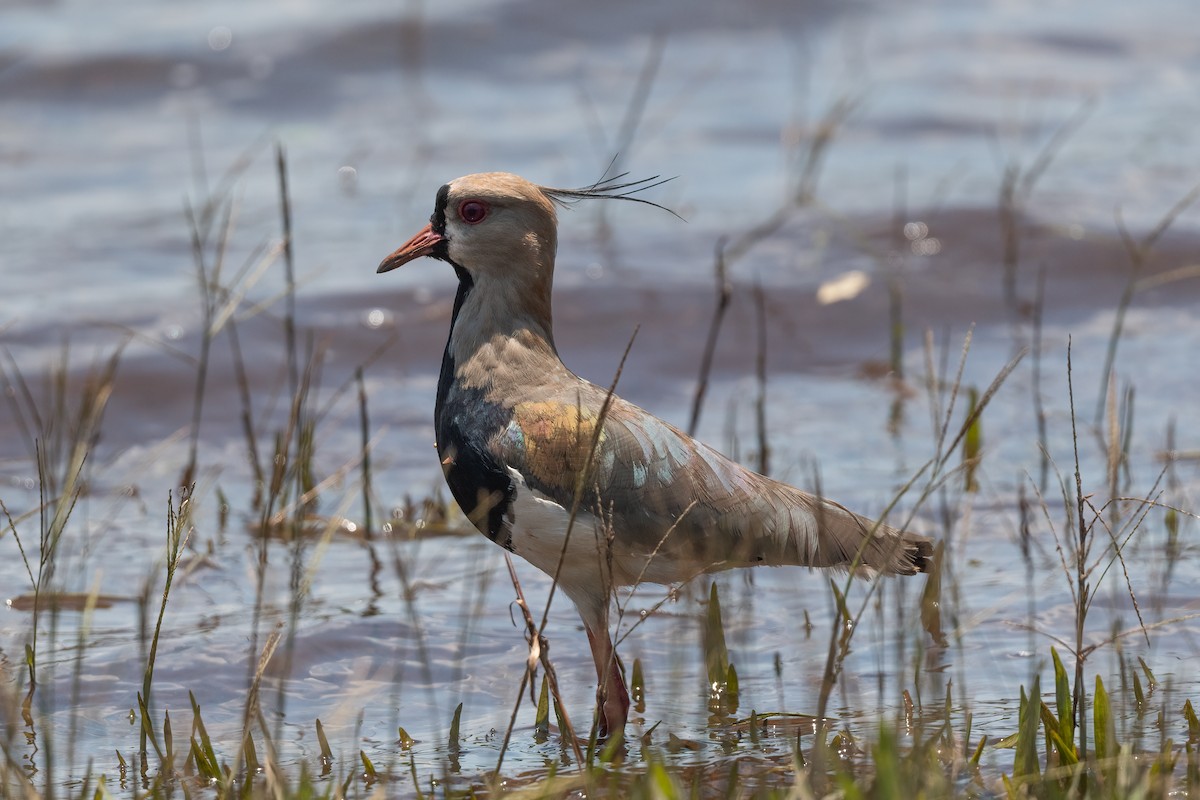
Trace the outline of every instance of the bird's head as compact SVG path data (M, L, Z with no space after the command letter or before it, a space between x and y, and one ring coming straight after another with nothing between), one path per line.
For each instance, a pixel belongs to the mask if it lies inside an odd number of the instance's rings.
M518 176L506 173L481 173L456 179L440 188L429 224L382 262L377 272L387 272L421 256L430 256L450 263L475 279L483 275L506 278L534 278L552 269L557 239L557 220L554 203L542 188Z
M557 208L585 198L624 199L651 205L657 204L630 195L663 183L656 178L621 183L622 174L581 189L567 190L542 187L510 173L480 173L459 178L440 188L429 224L403 245L382 261L377 272L387 272L419 257L428 256L448 262L475 280L484 275L511 281L550 281L557 242Z

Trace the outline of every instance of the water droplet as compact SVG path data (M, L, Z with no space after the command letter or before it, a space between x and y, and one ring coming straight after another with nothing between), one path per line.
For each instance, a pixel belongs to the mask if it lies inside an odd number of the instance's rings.
M340 187L345 194L352 195L357 191L358 175L356 168L348 165L339 167L337 173Z
M367 312L364 321L366 326L372 329L377 329L387 324L391 324L391 315L383 309L375 308Z
M911 241L916 241L924 238L928 233L928 227L926 223L918 221L905 223L903 230L905 237Z
M914 255L927 256L931 256L936 255L941 252L942 245L939 239L935 237L930 237L912 242L911 248Z
M217 26L210 30L207 37L207 41L210 48L215 51L222 51L230 47L232 40L232 33L231 29L225 26Z
M592 280L598 280L603 276L604 268L602 264L598 263L591 263L585 270L585 275Z
M173 341L179 339L183 336L184 330L180 325L174 324L167 327L165 334L166 338Z

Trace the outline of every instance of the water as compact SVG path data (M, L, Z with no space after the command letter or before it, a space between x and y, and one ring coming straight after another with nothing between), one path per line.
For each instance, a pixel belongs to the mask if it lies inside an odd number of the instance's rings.
M1031 335L1038 268L1047 267L1040 394L1047 409L1049 449L1068 484L1074 482L1064 349L1071 335L1086 488L1104 494L1104 456L1091 429L1108 335L1130 265L1116 235L1113 209L1141 237L1198 181L1196 13L1191 3L1114 4L922 3L897 11L863 5L702 4L580 8L565 14L543 2L353 3L178 4L169 11L134 0L99 10L79 2L13 5L0 12L0 275L0 335L37 395L69 336L76 374L125 341L117 383L54 579L66 590L115 595L87 627L78 699L71 697L79 614L65 611L43 641L42 736L65 737L73 714L79 725L73 762L55 768L77 776L89 757L112 775L111 751L133 749L129 713L142 679L137 596L161 592L165 497L186 463L200 314L185 208L224 191L237 198L225 277L280 240L273 141L287 147L302 325L325 352L316 468L321 477L352 466L322 497L322 513L362 517L353 461L360 443L352 371L388 345L366 368L379 507L439 490L430 411L453 285L444 266L420 262L380 278L373 266L424 223L438 186L461 173L504 168L553 186L595 181L620 145L620 169L678 177L652 194L688 220L632 204L583 205L563 215L555 315L563 358L582 375L606 384L635 325L643 325L621 381L622 394L676 424L684 424L712 303L712 252L718 237L747 231L786 204L819 121L840 98L857 101L821 162L816 205L796 212L731 267L735 288L700 436L753 462L754 280L769 288L768 410L774 474L810 486L815 464L827 495L874 514L934 452L920 335L927 326L953 366L964 334L978 323L964 383L981 389ZM268 672L263 698L285 762L316 753L311 720L321 718L347 770L360 746L379 764L397 763L396 726L420 740L414 754L423 772L439 771L450 711L463 701L464 775L493 767L526 657L501 552L478 536L374 543L339 532L323 545L271 545L260 640L280 622L296 632ZM1048 639L1021 626L1067 635L1072 604L1046 521L1037 518L1033 609L1017 543L1018 487L1040 481L1031 357L1015 371L986 414L979 495L953 508L960 645L932 656L993 738L1015 729L1017 687L1048 662ZM234 741L244 706L255 590L249 472L234 369L219 338L201 432L200 527L167 609L155 678L155 704L183 720L193 691L215 740ZM732 656L743 682L743 708L813 712L831 613L825 577L798 569L722 577ZM1135 386L1129 495L1151 491L1174 418L1177 450L1196 453L1194 354L1199 346L1194 277L1138 293L1115 362L1118 387ZM719 753L709 738L699 646L703 586L651 614L621 647L650 668L647 720ZM867 732L911 684L917 586L886 582L880 611L867 611L834 710ZM279 260L272 261L237 317L264 446L284 412ZM1026 313L1016 324L1002 302L997 197L1006 164L1028 169L1055 132L1084 107L1086 116L1030 191L1017 290ZM1146 622L1195 613L1196 558L1188 539L1163 590L1162 513L1154 512L1126 559ZM592 671L575 614L560 601L552 614L552 653L577 724L590 714ZM16 516L36 505L36 471L8 405L0 415L0 497ZM1124 645L1195 697L1193 620ZM909 383L900 426L888 426L897 391L872 375L887 358L889 265L902 283ZM1147 275L1194 263L1200 212L1187 208L1159 244ZM1109 571L1093 612L1093 640L1136 623L1118 569ZM16 686L31 617L19 604L0 613L0 666ZM29 583L10 533L0 538L0 596L20 599ZM524 711L506 770L539 770L558 748L533 744ZM852 301L822 306L814 290L856 269L871 281ZM1177 463L1166 499L1192 509L1200 476L1194 459ZM526 593L539 608L549 581L518 564ZM293 621L292 559L311 589ZM926 227L912 242L894 237L895 214ZM643 113L629 114L640 75L653 73ZM227 530L215 525L218 488L233 509ZM664 590L646 587L629 612L652 607ZM933 504L914 523L942 532ZM33 768L47 769L44 753L20 751ZM1063 528L1052 479L1050 519ZM30 548L37 522L17 524ZM414 584L409 605L396 562ZM1115 672L1110 648L1095 663Z

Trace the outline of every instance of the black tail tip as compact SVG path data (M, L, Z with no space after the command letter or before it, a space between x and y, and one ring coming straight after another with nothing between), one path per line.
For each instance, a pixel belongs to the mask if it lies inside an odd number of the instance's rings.
M932 540L924 537L911 536L907 542L906 554L912 569L912 574L932 572L935 566L935 548Z

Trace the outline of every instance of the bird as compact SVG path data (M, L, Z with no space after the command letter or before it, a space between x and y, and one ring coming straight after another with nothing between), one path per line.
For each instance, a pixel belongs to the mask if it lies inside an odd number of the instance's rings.
M859 573L910 575L931 570L933 552L931 539L875 522L832 501L756 473L608 390L577 376L562 361L555 346L551 300L557 244L557 210L587 198L634 200L662 207L634 194L658 183L610 178L580 189L550 189L505 172L466 175L439 187L429 224L379 263L380 274L425 256L450 264L459 280L438 382L434 412L436 447L449 490L469 521L486 537L551 576L576 607L585 628L597 674L596 726L601 737L623 734L631 699L608 627L613 590L641 583L680 584L705 573L761 565L796 565L852 569Z

